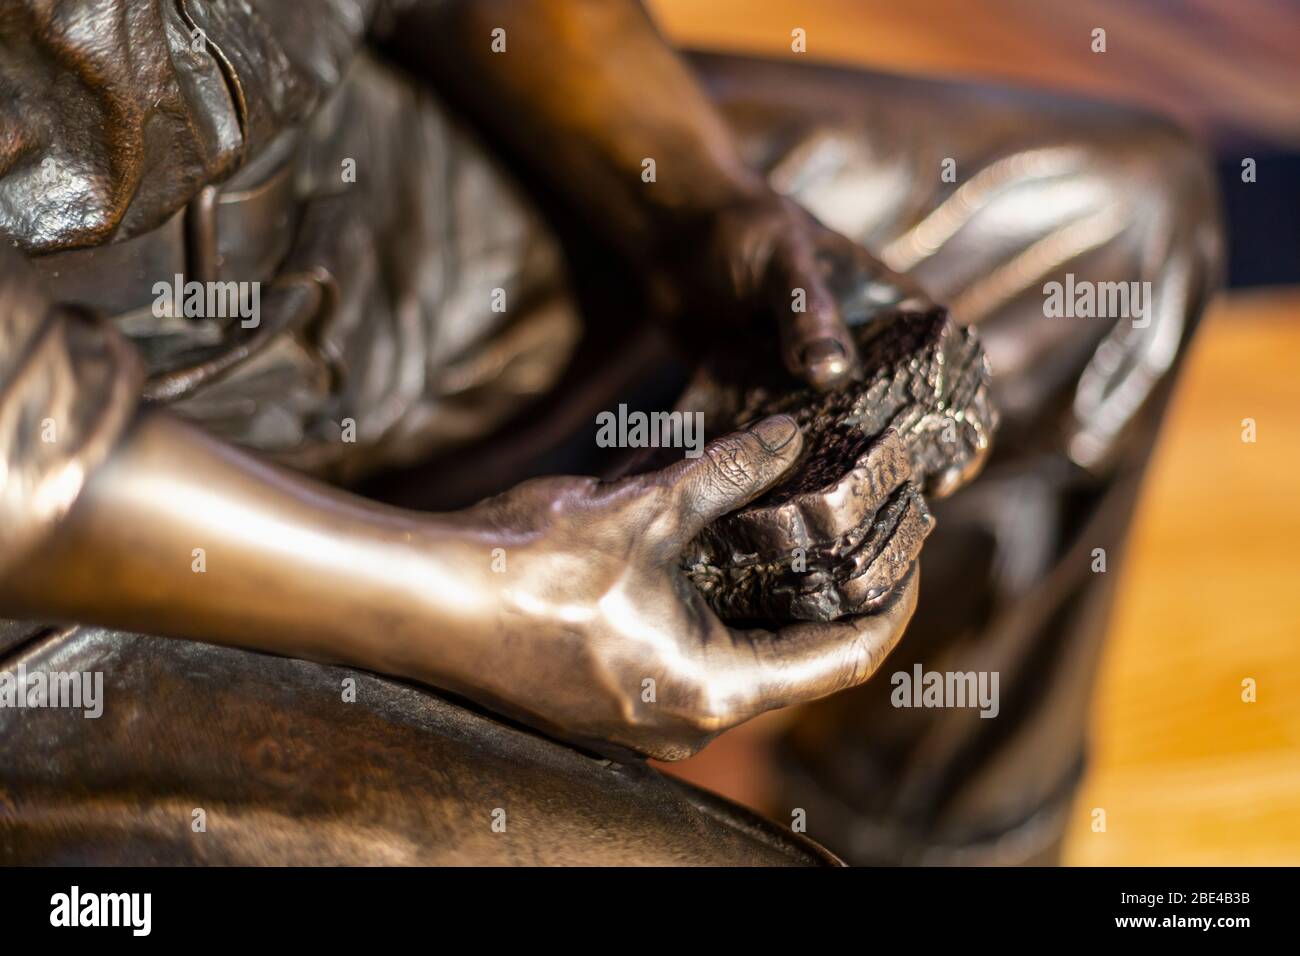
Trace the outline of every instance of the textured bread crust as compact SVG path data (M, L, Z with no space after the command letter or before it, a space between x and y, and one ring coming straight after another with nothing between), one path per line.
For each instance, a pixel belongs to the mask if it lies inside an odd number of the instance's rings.
M682 401L685 408L697 402L710 410L710 430L721 434L777 412L793 415L803 431L804 449L788 478L750 505L713 523L686 549L683 569L722 617L733 620L824 620L871 611L887 601L912 566L934 522L922 493L945 496L973 477L986 459L998 418L990 402L988 361L973 332L953 324L941 309L922 312L890 312L854 329L861 362L852 383L836 392L821 394L785 383L741 384L734 373L705 372Z

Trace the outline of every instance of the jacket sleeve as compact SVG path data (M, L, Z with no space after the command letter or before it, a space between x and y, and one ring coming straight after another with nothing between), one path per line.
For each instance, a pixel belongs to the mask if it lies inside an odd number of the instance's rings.
M130 421L138 399L142 372L135 350L110 325L93 317L51 306L24 258L0 235L0 580L35 548L73 504L91 473L107 458Z

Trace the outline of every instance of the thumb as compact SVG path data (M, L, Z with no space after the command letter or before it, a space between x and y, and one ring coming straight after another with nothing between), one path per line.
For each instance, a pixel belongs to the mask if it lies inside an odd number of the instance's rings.
M761 420L741 431L731 433L709 443L698 458L686 459L662 471L660 476L670 487L681 518L679 544L684 545L713 521L755 499L779 480L797 459L802 447L802 436L795 420L787 415L775 415Z

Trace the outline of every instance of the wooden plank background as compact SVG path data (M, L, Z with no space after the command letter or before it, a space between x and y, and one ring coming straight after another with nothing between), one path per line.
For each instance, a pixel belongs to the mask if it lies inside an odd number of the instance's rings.
M790 33L797 26L807 31L807 58L867 65L896 72L996 78L1033 86L1081 91L1104 97L1139 102L1165 111L1204 131L1249 134L1300 145L1300 5L1292 0L901 0L650 0L649 5L664 31L676 41L713 49L791 56ZM1093 28L1106 30L1106 53L1091 52Z
M1117 604L1095 712L1095 764L1078 803L1068 845L1068 860L1081 864L1300 864L1300 479L1300 421L1293 411L1298 393L1295 361L1300 358L1300 291L1271 290L1223 298L1207 320L1187 366L1148 479ZM1097 806L1106 809L1106 833L1090 832L1090 811ZM1242 419L1256 419L1257 442L1242 442ZM1243 702L1242 680L1255 680L1257 701Z

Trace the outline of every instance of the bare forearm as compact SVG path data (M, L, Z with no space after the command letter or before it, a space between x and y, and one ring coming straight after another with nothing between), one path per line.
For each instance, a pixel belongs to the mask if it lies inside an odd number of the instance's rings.
M438 679L438 641L450 644L459 630L456 616L480 611L471 605L484 598L451 580L459 551L471 547L472 530L456 527L454 518L429 518L379 506L263 464L162 414L144 414L113 459L96 471L72 510L37 554L0 583L0 615L33 619L79 621L231 644L317 660L351 664L410 677Z
M900 635L915 602L915 574L887 608L874 616L826 625L798 624L780 633L728 630L676 568L681 550L710 520L757 497L793 464L802 445L794 420L777 417L711 443L704 456L607 485L587 478L539 478L456 515L430 516L384 508L267 466L161 413L148 413L123 435L111 458L94 470L71 509L20 566L9 565L0 581L0 616L95 623L366 668L452 690L542 728L587 742L608 741L665 758L685 757L725 727L784 703L817 697L865 679ZM644 699L648 679L658 696Z
M618 253L654 306L650 313L682 320L694 348L703 350L743 329L748 342L762 343L764 325L779 335L781 356L790 372L819 389L840 385L854 366L856 350L839 309L841 299L866 299L876 308L924 295L914 283L887 270L847 238L832 232L793 202L778 195L744 161L728 125L684 61L664 41L637 0L416 0L397 15L394 28L379 31L379 41L394 59L431 82L505 153L536 195L544 193L564 219L576 219L584 234Z
M636 0L605 0L454 2L416 5L403 14L387 45L394 57L425 75L588 222L589 226L634 258L656 250L687 222L735 204L763 187L760 179L745 166L723 121L685 64L664 42ZM647 159L654 162L654 181L648 182Z

